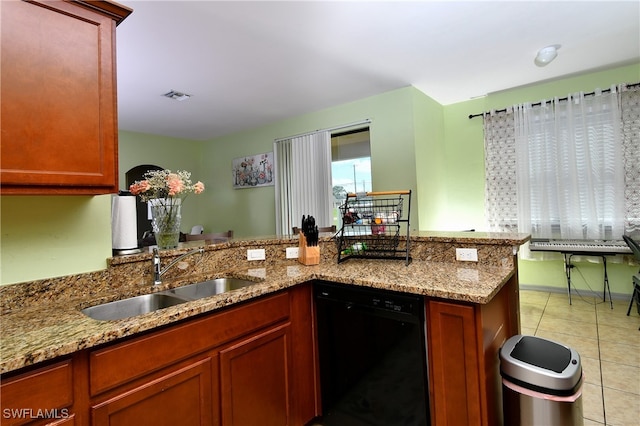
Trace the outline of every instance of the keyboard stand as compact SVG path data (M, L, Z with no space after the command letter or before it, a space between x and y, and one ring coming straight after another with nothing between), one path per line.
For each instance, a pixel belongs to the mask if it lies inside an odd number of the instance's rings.
M564 259L565 271L567 279L567 286L570 306L572 304L571 293L571 269L575 266L571 264L571 259L574 255L587 256L600 257L603 262L604 277L603 280L603 298L606 303L607 293L609 294L610 308L613 309L613 307L608 277L606 255L602 253L586 252L578 252L562 251Z

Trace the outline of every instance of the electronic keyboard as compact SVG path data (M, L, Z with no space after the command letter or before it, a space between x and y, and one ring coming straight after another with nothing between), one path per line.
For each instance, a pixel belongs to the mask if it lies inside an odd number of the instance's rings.
M530 251L547 251L573 253L616 254L632 254L631 250L623 240L563 240L541 239L532 239L530 242Z

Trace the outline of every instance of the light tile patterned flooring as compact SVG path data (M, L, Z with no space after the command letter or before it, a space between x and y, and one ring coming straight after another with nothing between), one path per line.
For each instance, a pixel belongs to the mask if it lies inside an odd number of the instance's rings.
M564 294L527 290L520 290L521 319L521 333L527 335L533 335L552 340L575 349L581 357L584 379L582 404L583 403L584 426L640 426L640 329L640 316L634 304L630 316L626 316L629 300L614 300L612 310L609 303L593 297L582 297L572 293L572 305L569 305L568 296Z

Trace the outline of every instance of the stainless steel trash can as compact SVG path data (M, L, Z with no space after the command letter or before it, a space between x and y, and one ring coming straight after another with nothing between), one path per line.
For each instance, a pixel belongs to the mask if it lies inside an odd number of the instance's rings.
M500 368L502 379L504 424L510 426L514 425L529 426L583 426L582 391L583 378L580 357L575 350L554 341L532 336L517 335L508 339L500 350Z

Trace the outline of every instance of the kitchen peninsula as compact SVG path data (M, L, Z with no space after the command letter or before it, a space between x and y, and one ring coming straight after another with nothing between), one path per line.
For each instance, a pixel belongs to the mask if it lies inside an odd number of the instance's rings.
M115 415L136 416L135 407L144 407L145 402L165 404L185 424L238 424L267 415L276 424L304 425L320 412L313 314L312 284L318 280L422 295L425 301L431 416L433 424L458 423L485 425L501 423L498 347L510 336L519 333L518 290L516 249L530 238L524 234L420 232L411 237L411 263L407 266L401 261L352 259L338 265L335 241L329 236L321 237L321 264L307 267L285 257L285 248L298 245L295 237L278 237L238 240L205 247L204 253L187 257L168 272L162 286L151 286L151 253L112 258L106 271L0 287L2 306L2 330L0 371L2 375L2 407L66 410L64 418L82 424L110 424ZM163 309L145 315L114 321L96 321L79 312L86 307L218 277L237 277L255 281L255 285ZM269 391L271 400L250 406L238 392L255 392L242 386L256 377L282 391ZM455 248L477 248L478 262L456 262ZM246 261L246 250L265 248L266 260ZM180 249L163 253L163 265L187 250ZM194 406L176 406L185 394ZM256 412L262 406L278 412ZM39 388L37 395L24 390Z

